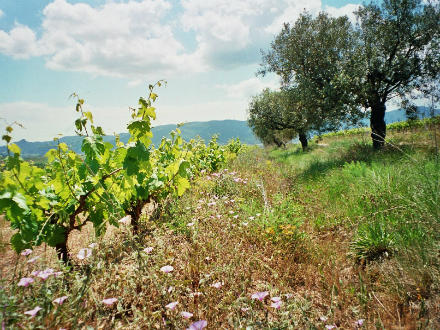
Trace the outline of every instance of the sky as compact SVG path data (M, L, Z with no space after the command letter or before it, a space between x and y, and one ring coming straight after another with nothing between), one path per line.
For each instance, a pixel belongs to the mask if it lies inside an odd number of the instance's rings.
M95 124L102 126L107 134L125 132L130 118L129 107L136 107L140 96L147 96L147 85L162 79L167 81L166 86L157 89L157 118L153 126L186 122L231 119L246 120L249 99L265 88L279 88L279 80L275 75L255 76L261 62L261 50L268 50L271 42L280 31L284 22L294 22L304 9L314 14L326 10L331 16L347 15L354 20L353 12L362 2L355 0L94 0L0 0L0 119L0 129L4 129L6 123L18 121L25 129L16 128L13 134L14 140L45 141L60 135L74 135L75 101L68 96L75 92L85 100L85 110L93 112Z

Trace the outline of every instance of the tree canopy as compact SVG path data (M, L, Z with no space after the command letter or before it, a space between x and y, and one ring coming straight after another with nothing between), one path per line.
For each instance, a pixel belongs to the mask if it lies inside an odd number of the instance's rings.
M406 102L409 91L426 89L427 81L438 81L440 69L439 60L439 43L440 17L439 4L421 0L384 0L379 4L372 2L363 6L356 12L358 23L355 27L346 16L334 18L323 12L315 17L305 11L293 25L285 23L282 30L275 38L269 51L263 53L262 65L259 74L275 73L280 77L283 89L292 91L289 109L294 109L306 123L302 128L320 131L338 129L342 124L355 123L367 110L371 112L371 123L373 146L379 149L384 143L386 128L384 118L386 108L385 103L392 98L398 96ZM291 116L275 116L276 110L272 116L278 120L291 120Z
M385 103L389 100L397 96L405 100L408 93L424 86L429 78L438 77L439 71L439 48L440 16L439 5L421 0L383 0L381 4L371 3L360 8L356 14L358 19L356 52L357 70L347 71L355 88L355 93L359 104L371 110L371 122L373 145L377 148L382 147L386 135L384 117L386 108Z

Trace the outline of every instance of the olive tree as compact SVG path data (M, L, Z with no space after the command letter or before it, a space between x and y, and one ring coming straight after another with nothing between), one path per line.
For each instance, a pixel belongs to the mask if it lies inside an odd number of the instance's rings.
M343 123L349 121L354 124L362 115L351 86L350 78L345 71L353 72L355 70L346 70L352 67L357 68L352 59L356 51L355 43L356 35L350 22L347 17L332 18L325 13L320 13L316 18L304 11L293 25L285 23L281 32L277 35L268 52L263 52L263 60L259 74L265 75L269 72L276 73L281 79L282 84L290 103L290 115L286 118L291 118L292 113L297 114L293 117L300 120L305 131L312 130L320 132L339 129Z
M280 147L298 135L303 149L306 150L307 146L307 133L310 128L307 118L305 116L306 112L302 110L299 103L294 102L296 99L293 90L270 91L269 89L265 89L261 94L253 97L249 105L248 112L248 123L256 136L265 144L275 144Z
M426 85L426 81L438 76L439 70L439 42L440 23L439 5L426 0L383 0L379 4L373 2L363 6L356 13L358 19L357 32L356 54L354 58L357 63L353 67L345 69L355 89L356 101L361 105L371 110L370 122L372 131L373 147L378 149L383 146L386 135L385 113L387 101L397 96L405 99L405 95Z

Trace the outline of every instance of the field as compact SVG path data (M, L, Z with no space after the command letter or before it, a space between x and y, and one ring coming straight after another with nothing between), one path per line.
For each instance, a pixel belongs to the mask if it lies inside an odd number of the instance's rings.
M267 149L248 147L224 169L198 177L180 199L167 199L160 207L152 205L147 209L138 235L133 236L128 223L109 229L104 237L95 240L93 229L86 227L68 242L74 265L70 268L60 264L53 249L42 245L26 256L16 255L7 243L12 233L3 219L1 225L1 260L0 317L4 328L67 329L166 329L200 328L206 320L207 329L355 329L440 329L439 260L440 227L440 161L438 151L439 131L438 122L419 126L389 131L388 143L382 151L373 151L368 132L361 131L351 134L333 134L311 142L309 151L303 152L297 144L284 149Z

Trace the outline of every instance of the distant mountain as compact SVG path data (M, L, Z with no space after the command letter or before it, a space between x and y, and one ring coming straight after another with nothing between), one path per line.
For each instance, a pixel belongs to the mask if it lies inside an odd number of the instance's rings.
M242 143L249 144L260 144L259 140L254 136L246 121L228 120L215 120L217 121L197 122L190 122L181 127L182 134L182 138L187 141L199 135L203 140L209 141L213 135L217 134L219 144L225 144L231 139L238 137ZM42 156L49 150L57 146L54 141L36 142L30 142L23 139L15 143L20 147L24 157L38 157ZM176 129L177 125L171 124L169 125L163 125L152 128L153 136L153 144L158 145L163 137L168 137L172 130ZM82 137L76 136L67 136L60 138L60 142L66 143L72 150L81 154L81 149ZM399 121L406 121L406 115L403 109L386 112L385 119L387 124ZM423 118L430 117L430 112L428 107L418 107L418 117ZM129 133L120 133L120 138L125 144L129 138ZM105 136L104 140L114 144L115 140L114 136ZM6 155L6 146L0 146L0 155ZM369 119L364 119L361 124L364 126L369 126ZM440 109L436 109L433 115L440 115Z
M406 114L404 109L397 109L399 110L395 110L387 112L386 112L385 116L385 120L386 124L390 124L396 122L402 121L406 121L407 119ZM419 119L421 119L431 117L430 108L422 106L421 106L417 108L417 114ZM435 109L433 115L433 116L437 116L440 115L440 109ZM363 124L364 122L365 126L369 126L369 119L364 119Z
M198 136L206 142L210 140L213 135L218 135L218 143L223 144L227 144L230 139L239 138L242 143L249 144L258 144L259 142L253 134L246 121L230 120L199 122L189 122L180 127L182 134L182 138L187 141ZM49 149L56 148L57 143L53 141L35 142L30 142L24 139L15 142L20 148L23 157L39 157L45 155ZM178 126L174 124L162 125L152 128L153 137L152 141L154 145L158 145L163 137L169 137L169 133ZM81 153L82 136L66 136L59 139L60 142L64 142L73 150L78 153ZM129 138L129 133L121 133L120 138L122 142L126 143ZM115 140L114 136L105 136L104 140L114 144ZM6 155L6 146L0 146L0 155Z

